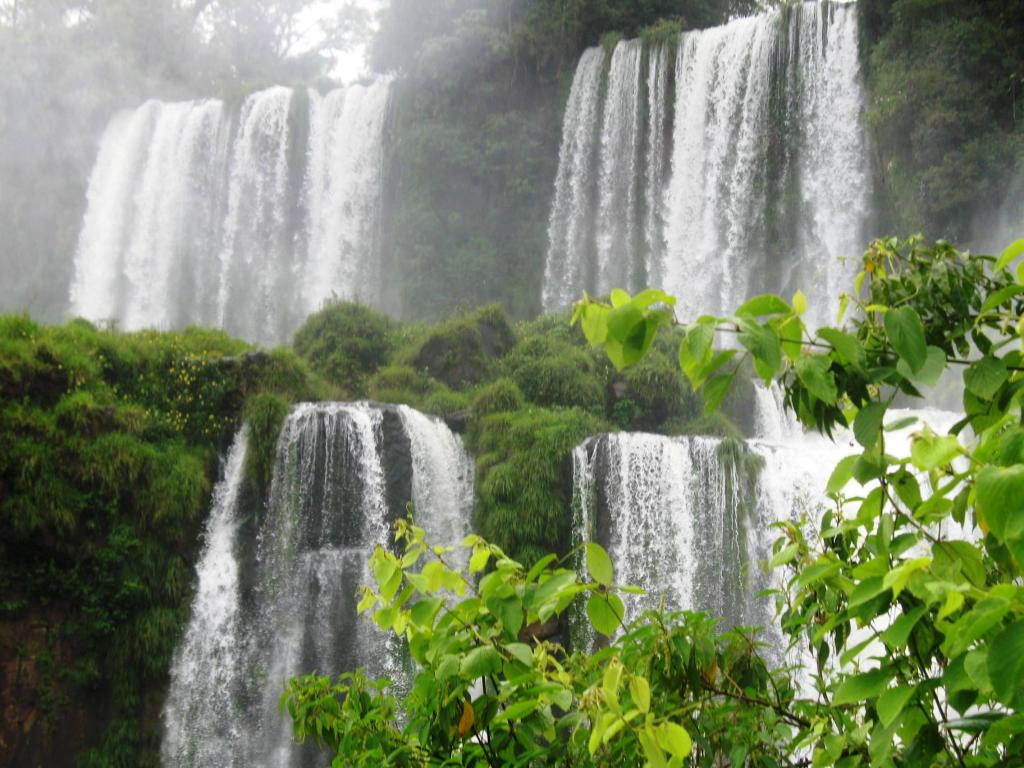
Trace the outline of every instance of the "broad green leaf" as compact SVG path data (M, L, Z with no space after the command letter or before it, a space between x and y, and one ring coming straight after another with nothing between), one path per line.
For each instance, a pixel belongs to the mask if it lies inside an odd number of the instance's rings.
M744 314L756 317L761 316L777 314L787 314L792 311L791 307L779 296L772 294L763 294L753 297L748 300L737 310L737 314Z
M988 297L982 306L981 311L983 313L992 310L1018 295L1024 292L1024 285L1014 284L1005 287L995 292Z
M833 697L833 703L838 705L858 703L878 696L888 685L893 676L891 671L884 669L877 669L871 671L851 676L842 681L838 687Z
M735 373L725 375L720 375L713 378L706 383L702 391L704 402L704 408L706 415L717 411L729 390L733 380Z
M861 458L859 455L852 455L843 458L834 468L827 484L826 492L832 496L842 490L849 482L852 478L852 473L853 467L856 461Z
M880 638L887 645L894 648L901 648L906 646L911 632L920 619L927 611L927 606L919 606L896 619L888 629L881 633Z
M598 583L604 585L611 585L613 577L613 568L611 560L604 548L597 544L589 541L586 545L586 563L588 571L592 579Z
M783 353L790 361L794 362L801 356L803 347L804 325L796 314L780 319L776 327Z
M798 290L793 294L792 303L793 310L798 316L802 316L808 309L808 302L806 297L802 291Z
M931 563L931 557L922 557L913 560L907 561L891 571L884 577L884 584L886 588L892 588L894 599L897 598L913 574L928 567Z
M910 307L902 307L886 311L884 318L884 323L889 342L901 358L907 362L913 372L919 371L925 363L927 358L927 349L922 322L916 311Z
M489 644L472 649L462 660L459 671L461 676L469 680L473 680L498 673L501 668L501 658L497 649Z
M1004 628L991 642L987 659L989 679L999 701L1009 707L1016 709L1024 708L1024 620L1020 620Z
M553 572L534 592L530 606L531 610L539 611L541 607L548 603L554 603L558 601L562 592L575 585L577 581L577 575L574 571L566 570Z
M885 414L888 404L877 402L870 402L859 410L853 424L853 430L857 442L867 449L873 448L877 443L880 435Z
M653 726L648 725L637 734L638 739L650 768L667 768L668 764L661 748L657 742L657 738L653 730Z
M992 534L1009 548L1020 565L1024 566L1024 465L1018 464L1010 467L985 467L977 474L976 483L978 507L984 522Z
M799 544L794 543L789 545L778 552L770 559L767 565L768 569L774 569L790 562L794 559L799 550Z
M621 682L623 668L617 659L607 665L602 677L602 687L607 701L613 703L618 703L618 693Z
M527 574L525 581L525 583L529 584L536 580L544 571L549 565L557 559L557 556L553 554L548 554L536 562L531 568Z
M1008 246L998 260L995 266L995 270L998 271L1005 269L1010 263L1022 253L1024 253L1024 238L1014 242Z
M796 361L795 367L797 376L810 393L819 400L828 404L835 404L837 397L837 390L833 374L829 369L829 362L827 357L802 357Z
M631 299L630 295L622 289L613 289L610 294L610 300L613 308L617 308L629 303Z
M665 722L658 728L658 741L661 746L674 757L681 758L687 757L692 750L692 739L687 731L683 726L670 722Z
M938 382L946 367L946 356L942 349L930 345L927 347L925 361L919 370L913 371L906 361L900 359L897 364L897 372L917 386L934 387Z
M432 626L434 619L441 608L444 602L442 598L428 598L420 600L413 605L410 610L410 619L413 624L420 627L427 627Z
M987 356L974 363L964 371L963 377L966 388L983 400L991 400L1010 375L1004 359L991 356Z
M486 546L475 546L469 564L469 573L476 573L483 570L486 566L491 554L490 548Z
M947 464L963 452L956 437L951 435L937 435L926 429L913 440L911 448L911 456L914 466L923 471L928 471Z
M848 605L851 608L864 604L881 593L887 590L888 586L883 583L883 577L878 576L866 579L857 584L850 595Z
M510 637L517 638L522 627L524 619L524 612L522 600L514 594L507 597L490 597L485 600L485 604L493 616L499 620Z
M645 309L654 304L661 303L669 307L674 307L677 301L676 297L658 289L645 289L632 298L632 303L641 309Z
M498 722L515 721L520 720L534 712L540 705L540 701L536 699L518 700L517 701L498 713L494 718L494 722Z
M629 686L630 694L635 705L640 712L646 714L650 709L650 687L647 679L641 676L634 676L630 679Z
M782 352L778 336L770 326L762 325L752 319L741 314L737 317L737 321L741 328L741 332L738 337L740 342L752 355L756 372L765 384L769 383L780 368L782 363Z
M685 336L680 346L679 355L680 366L694 389L699 388L707 377L703 370L712 358L712 345L714 338L714 325L707 323L694 323L687 328Z
M876 708L882 725L888 728L899 716L904 708L916 691L916 686L901 686L885 690L877 699Z
M593 627L602 634L609 637L613 636L620 627L624 616L624 606L620 598L612 593L595 593L590 594L587 604L587 615Z
M946 638L942 645L943 652L950 658L957 656L1001 622L1010 609L1016 591L1011 585L997 585L987 597L981 600L970 610L960 617L946 633Z
M503 646L506 651L515 659L522 664L526 666L532 666L533 660L533 655L531 647L525 643L513 642Z
M860 341L855 336L837 329L826 327L818 330L818 336L831 345L841 360L857 368L862 367L864 362L864 351Z
M608 333L607 322L610 308L596 303L588 303L583 307L581 326L585 336L592 346L600 346L606 342Z

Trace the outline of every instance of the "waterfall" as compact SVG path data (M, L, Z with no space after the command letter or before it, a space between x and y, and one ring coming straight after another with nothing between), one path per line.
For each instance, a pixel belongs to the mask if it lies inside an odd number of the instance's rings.
M417 521L437 544L459 544L468 531L472 502L472 464L457 437L441 422L405 407L334 403L297 405L285 422L279 440L269 501L263 505L243 483L244 435L238 438L229 456L227 473L215 493L205 546L198 568L198 584L190 624L173 666L171 688L164 714L163 765L185 767L232 766L289 768L316 764L313 753L292 744L290 719L280 713L278 702L289 677L306 673L335 674L360 667L371 677L386 676L402 691L411 681L406 651L396 639L377 630L367 618L356 617L357 588L372 581L367 564L375 544L389 545L392 522L406 514L406 502L413 501Z
M579 64L564 119L563 142L551 216L543 303L548 312L564 308L585 289L601 294L618 285L634 290L651 283L677 294L685 316L729 312L754 293L802 289L811 301L815 321L825 321L854 268L843 260L861 253L869 211L869 163L862 113L866 103L858 55L856 9L848 4L806 2L710 29L684 32L674 44L643 46L640 40L619 42L605 77L597 64L601 49L588 49ZM600 125L600 153L584 146ZM595 195L599 201L596 211L587 202Z
M758 387L754 410L758 434L745 444L707 437L670 437L639 433L606 434L590 438L573 451L574 543L594 540L605 546L613 561L617 583L643 586L644 596L624 596L627 621L664 600L667 608L704 610L723 619L723 624L768 626L765 639L778 662L787 652L774 621L771 600L757 595L764 589L780 586L781 573L766 573L763 563L770 558L772 542L781 535L771 524L785 521L804 526L811 538L823 513L833 505L824 492L833 468L843 457L861 452L849 432L838 430L833 441L816 433L806 433L782 407L780 390ZM887 424L915 416L917 422L886 433L886 450L896 456L909 455L911 437L925 423L943 434L960 418L958 414L934 409L915 410L892 409L886 416ZM573 624L573 641L587 647L595 640L581 616ZM957 528L956 536L970 536Z
M588 225L592 218L593 157L596 143L596 129L604 54L602 48L591 48L584 52L575 73L566 109L554 197L549 223L549 248L545 271L543 304L546 309L566 306L577 297L578 288L587 280Z
M70 293L71 313L97 321L112 321L125 329L182 327L189 324L216 325L248 340L270 344L286 340L300 322L332 297L349 298L380 306L382 286L379 238L385 125L391 82L384 77L367 85L353 85L324 95L278 87L250 94L236 112L218 100L172 103L153 101L114 117L103 136L88 188L87 208L79 238Z

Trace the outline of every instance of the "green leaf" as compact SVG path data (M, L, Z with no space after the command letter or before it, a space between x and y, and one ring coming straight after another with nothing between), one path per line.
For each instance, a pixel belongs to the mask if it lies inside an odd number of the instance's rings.
M587 303L583 309L581 326L585 336L592 346L600 346L606 342L608 333L607 320L611 309L604 305L593 303Z
M629 303L631 299L630 295L622 289L614 289L611 291L610 298L611 304L614 309Z
M613 593L595 593L590 594L587 604L587 614L590 621L595 630L606 636L611 637L621 626L625 610L621 599Z
M667 763L661 748L657 741L657 737L653 731L652 726L648 725L644 729L639 731L637 736L647 761L647 765L651 768L667 768Z
M966 388L983 400L991 400L1010 376L1004 359L991 356L987 356L974 363L964 371L963 377Z
M1001 289L991 294L982 305L981 312L984 313L992 310L1018 295L1024 292L1024 285L1018 284L1012 284Z
M735 373L717 376L708 381L704 386L702 391L704 402L704 408L705 414L710 414L717 411L729 390L733 380Z
M988 655L988 675L998 700L1007 706L1016 709L1024 708L1024 619L1004 628L991 642Z
M415 626L426 627L432 626L434 619L442 606L444 602L442 598L429 598L420 600L413 605L410 611L410 619Z
M801 316L808 310L808 302L806 297L802 291L798 290L794 294L792 300L792 307L797 316Z
M763 294L753 297L748 300L737 310L737 314L744 314L754 316L753 317L777 314L787 314L792 311L791 307L779 296L772 294ZM803 301L806 309L806 300Z
M1005 269L1010 263L1022 253L1024 253L1024 238L1014 242L1007 247L995 265L995 270L998 271Z
M870 402L859 410L855 418L853 428L855 438L865 449L871 449L877 444L888 404L877 402Z
M469 680L474 680L481 677L498 673L501 668L501 658L497 649L489 644L472 649L462 660L459 671L461 676Z
M856 461L861 458L859 455L852 455L843 458L834 468L827 484L826 491L829 495L834 495L843 489L849 482L852 478L853 467Z
M924 365L927 359L927 348L923 325L916 311L909 307L900 307L886 312L884 318L885 329L890 343L902 359L906 361L913 372L919 371Z
M486 566L491 554L490 548L486 546L478 546L474 548L469 564L469 573L476 573L483 570Z
M1024 465L1019 464L1009 467L985 467L977 474L976 487L978 505L983 521L993 535L1010 549L1019 564L1024 565Z
M645 309L656 303L661 303L669 307L674 307L677 301L675 297L659 289L645 289L633 297L632 301L638 308Z
M769 384L782 365L782 352L779 339L775 331L769 326L760 324L748 317L741 314L736 318L742 330L738 337L741 344L751 352L756 372L765 384Z
M1015 595L1016 590L1011 585L997 585L992 591L989 596L979 601L975 606L960 617L946 634L946 638L942 645L943 652L950 658L957 656L965 650L973 643L999 624L1012 607L1011 601Z
M884 578L884 586L887 588L892 588L894 599L898 597L908 582L911 576L916 572L927 568L931 563L931 557L921 557L903 563L889 572Z
M707 376L705 366L712 360L712 345L714 338L714 326L709 323L698 323L689 326L679 349L679 357L680 367L689 380L694 389L700 388Z
M863 580L857 584L850 595L848 603L850 608L862 605L888 589L888 586L884 584L882 576L877 576Z
M688 732L683 726L670 722L665 722L659 727L657 735L658 743L675 758L686 758L692 750L692 740Z
M913 440L911 448L911 458L914 466L923 471L928 471L947 464L963 452L956 437L951 435L937 436L929 430L925 430Z
M885 644L893 648L901 648L907 645L911 631L927 610L927 606L919 606L896 619L888 629L881 633L880 638Z
M512 657L525 666L532 666L533 660L533 655L531 647L525 643L517 642L505 644L504 648Z
M900 358L897 364L897 371L906 379L919 386L934 387L938 382L946 367L946 356L942 349L929 345L927 349L925 362L919 370L913 371L907 362Z
M598 583L606 586L612 584L613 574L613 568L611 560L604 548L597 543L589 542L586 545L586 562L588 571L592 579Z
M837 329L825 327L818 331L818 336L831 345L842 360L858 369L864 365L864 351L860 342L855 336Z
M819 400L828 404L835 404L837 397L837 390L833 374L829 369L829 361L827 357L802 357L796 361L795 367L797 376L811 394Z
M527 574L525 581L526 584L529 584L536 580L552 562L554 562L558 557L554 554L548 554L536 562L531 568Z
M877 697L888 685L893 676L891 671L883 669L877 669L846 678L838 687L833 698L833 703L839 705L857 703Z
M502 626L512 638L517 638L522 627L524 619L524 612L522 600L515 594L503 598L489 597L484 601L490 613L501 622Z
M518 700L517 701L498 713L494 718L494 722L518 721L535 711L540 705L540 701L536 699Z
M634 704L641 713L647 713L650 709L650 687L647 679L641 676L633 676L630 680L629 685L629 689Z
M916 691L916 686L900 686L895 688L885 690L878 698L876 706L880 721L884 727L889 727L899 716L908 702Z

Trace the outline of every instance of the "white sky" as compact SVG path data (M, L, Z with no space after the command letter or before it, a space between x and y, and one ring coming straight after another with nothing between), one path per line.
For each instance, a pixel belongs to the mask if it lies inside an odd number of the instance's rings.
M331 72L332 76L345 84L368 74L366 43L356 47L339 55L336 66ZM309 47L316 45L317 25L318 19L331 17L341 8L345 6L349 0L323 0L309 9L308 14L309 18L308 25L310 30ZM386 6L388 0L351 0L351 2L374 13Z

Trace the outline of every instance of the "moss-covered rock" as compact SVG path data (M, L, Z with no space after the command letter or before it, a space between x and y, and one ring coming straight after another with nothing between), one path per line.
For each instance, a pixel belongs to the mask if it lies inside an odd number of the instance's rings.
M293 344L295 351L306 360L318 374L335 383L352 396L365 395L366 378L387 363L394 349L393 333L395 324L386 317L360 304L346 301L332 304L310 316L295 334Z
M505 312L497 305L488 305L461 317L454 317L429 331L420 343L406 353L405 357L414 368L424 371L453 389L460 389L486 380L496 369L497 361L511 349L515 342L515 332Z

